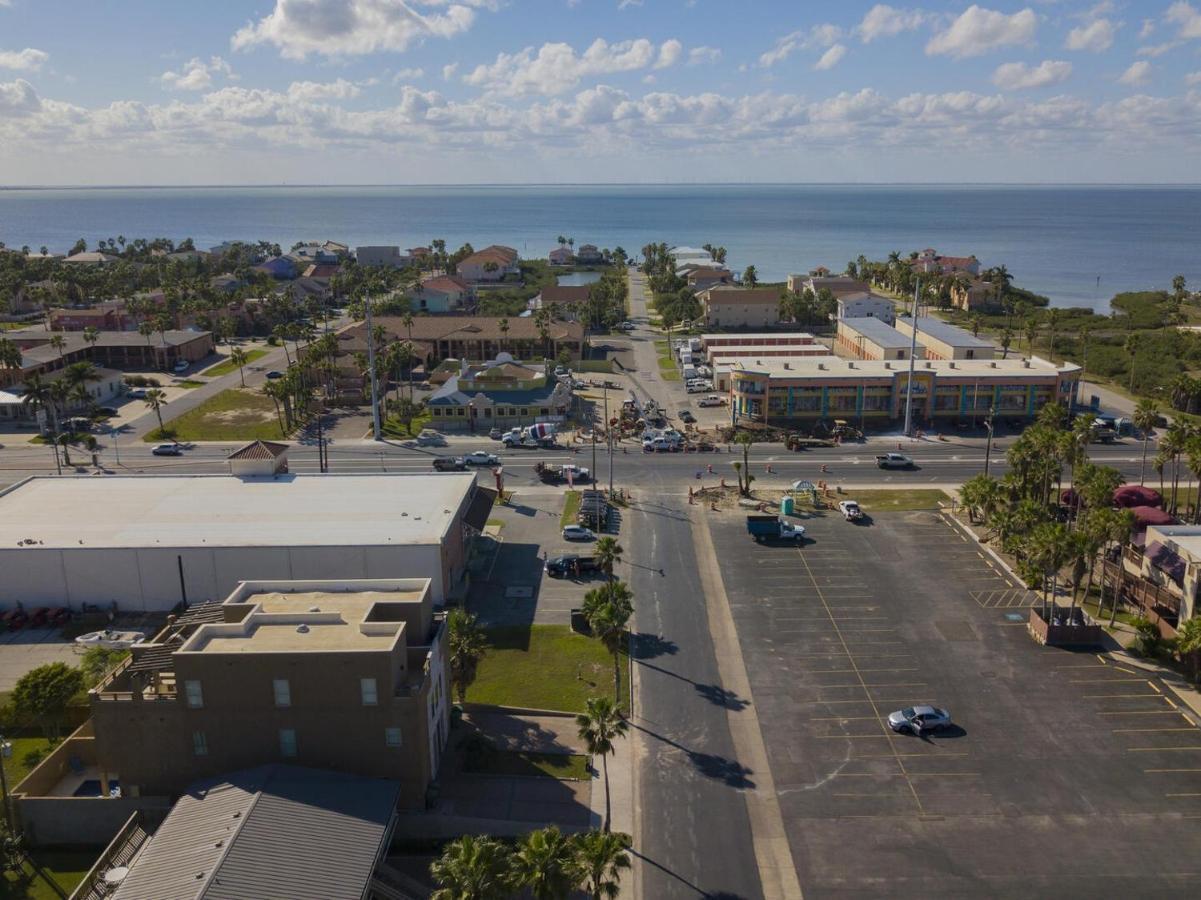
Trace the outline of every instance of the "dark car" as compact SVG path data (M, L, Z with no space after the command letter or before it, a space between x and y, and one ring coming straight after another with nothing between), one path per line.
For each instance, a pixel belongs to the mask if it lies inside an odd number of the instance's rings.
M277 370L272 370L267 372L265 377L269 380L275 380L283 378L283 373Z
M433 459L433 465L436 471L462 471L466 469L466 462L460 457L440 456Z
M548 560L545 566L546 573L552 577L563 577L599 571L599 564L594 556L565 555Z
M697 421L695 416L689 410L685 410L680 413L680 418L682 422L691 424Z

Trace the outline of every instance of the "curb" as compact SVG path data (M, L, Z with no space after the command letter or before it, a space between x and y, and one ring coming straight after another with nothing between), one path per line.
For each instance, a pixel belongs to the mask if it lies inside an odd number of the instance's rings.
M975 533L964 525L948 510L944 508L939 511L943 518L957 530L965 534L969 540L973 541L983 552L987 553L992 560L1001 567L1008 577L1016 586L1029 590L1024 582L999 555L990 547L981 542Z

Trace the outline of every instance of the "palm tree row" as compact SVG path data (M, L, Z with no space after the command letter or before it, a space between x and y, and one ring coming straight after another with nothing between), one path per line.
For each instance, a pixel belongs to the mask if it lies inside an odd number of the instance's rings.
M513 845L488 836L465 835L446 845L440 857L431 864L430 871L439 886L431 895L431 900L502 900L518 896L530 896L537 900L566 900L574 891L583 891L594 900L618 897L622 872L630 868L629 849L632 841L627 834L599 831L590 831L570 836L565 835L554 825L525 834Z

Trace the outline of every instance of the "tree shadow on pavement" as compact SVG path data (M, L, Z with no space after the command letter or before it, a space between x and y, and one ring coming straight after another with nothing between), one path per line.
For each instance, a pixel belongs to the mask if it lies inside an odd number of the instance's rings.
M633 659L646 668L685 682L692 685L699 696L716 705L732 711L742 711L750 705L749 701L742 698L735 692L729 690L717 684L703 684L645 661L648 657L640 656L635 648L633 655ZM677 647L673 642L669 642L673 648ZM671 653L677 652L674 648Z
M714 754L693 750L651 730L631 722L634 727L645 734L685 753L699 773L709 778L721 781L730 786L740 790L753 789L757 784L749 777L754 771L735 760Z
M659 635L644 633L633 633L631 637L631 657L636 660L652 659L665 655L675 655L679 649L676 643Z

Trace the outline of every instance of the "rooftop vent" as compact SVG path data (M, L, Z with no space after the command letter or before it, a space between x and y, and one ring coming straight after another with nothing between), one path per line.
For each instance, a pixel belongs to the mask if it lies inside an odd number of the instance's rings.
M302 634L308 633L310 629L307 624L302 623L296 627L296 632Z
M887 370L891 370L891 363L887 361L885 361L884 365Z
M997 363L993 360L990 364L991 368L997 368Z
M949 368L953 369L956 368L955 363L954 361L950 361L949 364Z

